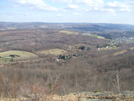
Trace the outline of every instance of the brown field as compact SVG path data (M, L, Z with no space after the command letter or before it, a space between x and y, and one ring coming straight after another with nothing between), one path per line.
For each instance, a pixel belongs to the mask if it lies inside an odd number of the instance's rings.
M126 50L122 50L122 51L114 53L113 55L115 56L123 54L128 51Z
M75 34L73 35L78 34L80 33L76 32L64 30L61 30L60 32L59 30L59 33L70 34Z
M62 49L50 49L48 50L44 50L36 52L38 53L45 54L58 55L67 53L67 51Z

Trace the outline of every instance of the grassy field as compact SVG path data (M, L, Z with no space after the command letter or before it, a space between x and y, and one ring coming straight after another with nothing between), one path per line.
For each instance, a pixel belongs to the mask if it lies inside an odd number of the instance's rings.
M11 61L13 59L14 60L15 59L16 60L21 59L25 59L33 57L37 57L37 55L29 52L23 51L11 50L9 51L1 52L0 55L0 63L5 63ZM10 57L10 55L16 55L16 57Z
M58 55L67 53L67 51L60 49L48 49L50 50L45 50L39 51L36 53L47 54Z
M77 32L69 31L65 30L61 30L60 32L59 30L59 33L72 34L80 34Z
M134 50L134 47L131 47L130 50Z
M109 46L108 48L104 47L100 48L100 50L107 50L114 49L114 50L119 48L116 46Z
M100 36L93 34L88 34L88 36L97 37L95 38L101 39L105 39L105 37Z

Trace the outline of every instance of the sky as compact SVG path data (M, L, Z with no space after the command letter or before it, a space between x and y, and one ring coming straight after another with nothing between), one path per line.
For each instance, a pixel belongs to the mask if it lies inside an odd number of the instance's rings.
M9 22L42 22L61 23L107 23L126 24L133 24L134 26L134 0L0 0L0 21Z

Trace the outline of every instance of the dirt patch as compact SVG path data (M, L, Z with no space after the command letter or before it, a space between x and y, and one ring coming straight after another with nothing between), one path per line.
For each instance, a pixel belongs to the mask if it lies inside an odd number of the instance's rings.
M67 53L67 51L62 49L48 49L50 50L45 50L39 51L36 53L47 54L58 55Z
M128 51L126 50L122 50L122 51L114 53L113 55L115 56L120 55Z

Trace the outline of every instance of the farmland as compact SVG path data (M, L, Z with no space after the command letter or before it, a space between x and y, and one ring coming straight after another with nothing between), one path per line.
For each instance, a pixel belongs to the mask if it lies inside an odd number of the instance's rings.
M67 51L60 49L52 49L48 50L38 51L37 53L45 54L58 55L67 53Z
M68 34L80 34L77 32L64 30L60 30L59 33Z
M0 63L4 63L15 60L22 60L23 59L34 58L38 56L34 54L29 52L23 51L11 50L9 51L1 52L0 55L1 59L0 57ZM12 55L13 55L13 56L12 57Z

